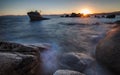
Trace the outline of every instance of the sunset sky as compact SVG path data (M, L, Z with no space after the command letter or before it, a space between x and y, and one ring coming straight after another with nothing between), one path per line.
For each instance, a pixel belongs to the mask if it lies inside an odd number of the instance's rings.
M90 10L93 13L109 12L116 11L120 11L120 0L0 0L0 15L26 15L27 12L33 10L42 10L42 14L61 14L74 12L79 13L82 9L86 9L86 8Z

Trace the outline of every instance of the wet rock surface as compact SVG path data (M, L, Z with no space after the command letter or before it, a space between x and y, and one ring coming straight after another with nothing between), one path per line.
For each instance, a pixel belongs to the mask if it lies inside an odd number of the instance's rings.
M45 48L34 46L27 46L15 43L5 42L0 42L0 75L41 75L42 73L42 71L40 67L41 62L40 57L40 51L43 51Z
M63 55L60 59L60 62L61 68L66 69L75 70L81 72L82 72L86 69L91 66L91 65L94 61L94 59L90 56L83 53L76 53L70 52L72 53L67 53Z
M120 74L120 58L119 60L120 56L120 26L119 26L117 27L116 27L112 29L107 33L106 37L102 40L101 40L97 46L96 51L96 59L103 64L108 68L112 70L110 71L113 71L118 74Z
M52 75L86 75L84 74L76 71L68 70L58 70Z

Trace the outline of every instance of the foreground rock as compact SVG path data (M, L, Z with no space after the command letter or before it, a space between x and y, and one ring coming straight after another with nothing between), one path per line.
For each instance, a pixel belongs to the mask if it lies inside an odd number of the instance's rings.
M60 64L62 69L68 69L75 70L81 72L82 72L86 69L91 66L91 65L94 61L94 59L88 55L81 53L67 53L63 55L60 59Z
M52 75L86 75L79 72L70 70L69 70L58 70Z
M25 46L20 44L14 43L4 42L0 42L0 75L41 75L42 73L42 71L40 67L41 62L40 57L40 51L43 51L45 48L33 46L34 45L30 46Z
M109 31L104 39L100 41L98 45L97 44L96 52L96 56L97 60L104 64L106 66L110 69L118 74L120 74L120 26L119 26L115 28L114 28L110 31Z

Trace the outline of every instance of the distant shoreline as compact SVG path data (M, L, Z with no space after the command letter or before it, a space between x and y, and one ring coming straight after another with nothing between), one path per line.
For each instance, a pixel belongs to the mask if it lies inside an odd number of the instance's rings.
M89 14L92 15L110 15L108 14L120 15L120 11L114 11L112 12L107 12L97 13ZM43 16L59 16L64 14L43 14ZM3 16L27 16L27 14L25 15L0 15L0 17ZM72 12L71 11L71 13L72 13ZM69 14L70 14L70 13L69 12Z

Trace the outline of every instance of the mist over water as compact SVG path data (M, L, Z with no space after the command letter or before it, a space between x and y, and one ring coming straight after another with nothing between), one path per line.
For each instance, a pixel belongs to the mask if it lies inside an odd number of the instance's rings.
M57 48L59 48L56 43L51 43L51 47L47 50L41 53L40 53L42 61L42 66L44 73L44 75L51 75L49 74L53 75L51 74L54 73L58 68L58 61L57 57L59 54L59 49Z
M43 62L42 66L45 73L48 75L48 73L51 75L59 68L59 61L58 57L63 54L65 53L72 52L80 52L90 55L94 57L95 49L98 42L100 40L105 36L106 32L114 26L114 24L107 24L118 20L120 20L120 18L112 19L100 18L102 19L94 18L61 18L57 16L47 16L45 17L49 17L52 19L43 21L30 22L27 16L3 16L5 17L0 17L0 40L5 41L10 41L20 43L37 45L36 44L46 43L46 47L47 45L49 48L49 49L41 53L42 62ZM96 62L94 66L86 71L87 73L85 74L90 75L110 75L105 69ZM93 73L95 73L94 70L96 70L96 74Z

